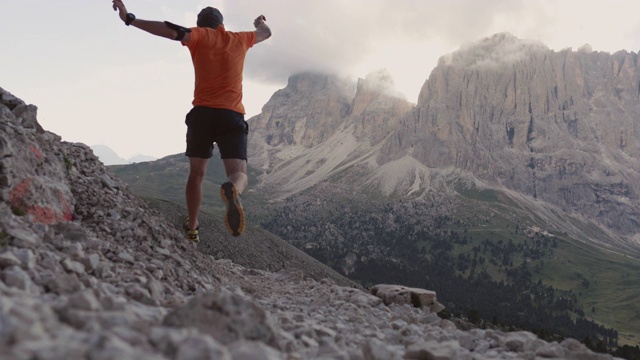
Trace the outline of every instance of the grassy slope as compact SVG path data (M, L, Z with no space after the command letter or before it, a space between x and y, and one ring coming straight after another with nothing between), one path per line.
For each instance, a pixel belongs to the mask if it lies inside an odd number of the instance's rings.
M640 270L640 261L570 237L563 234L553 234L558 243L554 257L542 259L543 265L540 271L534 272L535 282L539 279L555 288L575 293L588 318L619 331L621 344L640 345ZM527 235L515 234L513 220L517 219L521 226L537 226L545 230L545 223L534 214L527 214L520 212L519 207L505 197L496 192L488 190L466 190L461 192L469 204L460 216L475 218L479 221L468 231L469 236L476 240L466 247L472 247L475 242L484 238L507 241L511 238L516 244L526 240ZM495 269L490 269L490 273L498 279L503 275ZM537 262L532 262L528 268L533 269Z
M569 239L561 237L557 251L557 259L547 264L539 275L543 280L560 289L571 290L577 293L588 317L608 327L612 327L620 331L620 344L640 344L640 295L640 261ZM595 313L590 312L595 306ZM589 281L586 287L584 280Z

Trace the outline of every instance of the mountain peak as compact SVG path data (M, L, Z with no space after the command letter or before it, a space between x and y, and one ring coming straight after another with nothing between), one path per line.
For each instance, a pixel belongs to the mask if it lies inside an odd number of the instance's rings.
M395 83L391 75L387 69L382 69L370 73L363 79L358 79L357 91L356 98L361 92L372 93L370 92L377 93L405 100L407 98L395 88Z
M292 75L289 77L286 88L282 90L289 92L309 92L329 90L337 89L348 94L353 95L353 88L346 86L344 80L335 75L318 72L301 72Z
M305 147L312 147L327 139L333 134L349 111L350 103L355 93L355 87L352 81L346 80L334 75L312 72L302 72L290 76L286 88L276 91L264 107L262 113L251 119L252 130L259 132L263 131L267 145L276 146L280 144L293 145L301 145Z
M441 57L437 66L483 67L486 66L495 66L514 63L525 58L533 53L543 51L549 51L548 47L539 41L533 40L520 39L509 33L503 32L462 46L459 50Z

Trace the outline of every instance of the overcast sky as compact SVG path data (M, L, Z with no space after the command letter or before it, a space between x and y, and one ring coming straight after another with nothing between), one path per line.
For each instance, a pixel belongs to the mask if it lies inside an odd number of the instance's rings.
M141 19L166 20L193 27L197 13L205 6L219 7L224 16L226 29L236 31L253 30L253 19L263 13L273 33L272 38L252 48L247 57L244 82L247 119L258 113L275 90L285 87L289 74L306 70L333 72L356 79L386 67L394 78L397 89L415 103L420 89L441 56L456 50L463 45L500 32L508 32L522 39L539 40L555 51L590 44L594 50L612 52L623 50L637 52L640 48L640 1L631 0L318 0L125 0L128 10ZM138 154L160 157L184 151L184 115L190 110L193 90L193 71L188 50L176 42L155 37L122 23L112 9L110 0L0 0L0 87L39 107L39 121L44 128L61 135L65 141L82 142L88 145L105 144L127 159Z

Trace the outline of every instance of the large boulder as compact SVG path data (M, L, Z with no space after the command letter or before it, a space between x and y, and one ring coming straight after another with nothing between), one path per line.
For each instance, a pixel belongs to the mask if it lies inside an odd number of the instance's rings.
M382 299L385 305L397 304L398 305L411 305L417 308L427 309L432 313L436 313L445 309L445 307L437 301L436 293L433 291L417 288L412 288L399 285L380 284L372 287L370 293Z
M277 348L275 331L269 322L265 310L251 299L221 287L216 291L194 296L187 304L174 310L166 316L163 323L168 326L189 327L195 328L224 344L229 344L241 340L259 341Z

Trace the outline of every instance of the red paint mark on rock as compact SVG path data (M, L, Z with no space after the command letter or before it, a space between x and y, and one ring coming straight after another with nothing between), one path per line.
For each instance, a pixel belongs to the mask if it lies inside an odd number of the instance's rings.
M41 223L47 224L51 224L59 222L62 220L60 214L54 209L41 206L33 205L26 211L33 216L35 221Z
M37 159L40 159L42 157L42 153L41 152L37 147L33 146L32 145L29 149L34 153Z
M58 199L62 209L62 216L64 220L69 221L73 221L73 212L69 203L60 190L58 189L57 191L58 195Z
M59 204L62 211L54 208L40 205L28 204L25 197L31 189L31 178L28 177L24 179L11 190L9 198L11 206L26 212L27 214L32 215L35 221L40 223L49 224L73 220L73 213L69 203L63 195L61 191L57 190Z
M31 178L28 177L24 179L11 190L9 198L11 205L18 208L23 208L24 204L22 199L27 192L31 186Z

